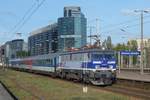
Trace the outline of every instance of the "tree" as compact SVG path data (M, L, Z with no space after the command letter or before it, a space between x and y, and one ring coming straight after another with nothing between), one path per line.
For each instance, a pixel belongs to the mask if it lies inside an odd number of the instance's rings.
M111 38L112 37L108 36L106 41L106 45L108 50L112 50L112 43Z
M15 54L18 55L16 56L20 58L30 56L30 53L26 51L19 51Z
M150 39L148 39L148 47L150 47Z
M122 44L118 43L113 49L116 51L127 50L128 50L128 45L127 47L124 43Z
M102 47L106 49L107 49L106 41L107 43L106 38L102 43Z
M136 40L130 40L132 41L128 41L127 45L129 49L129 50L133 51L137 51L138 47L137 42Z

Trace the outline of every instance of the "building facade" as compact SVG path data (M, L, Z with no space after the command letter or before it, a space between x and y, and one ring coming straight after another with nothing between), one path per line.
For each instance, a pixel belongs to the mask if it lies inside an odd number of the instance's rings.
M87 41L86 40L87 35L86 35L87 19L86 19L81 11L80 7L64 7L64 17L62 17L58 18L58 50L60 51L64 51L68 49L69 48L79 48L83 46L85 46Z
M4 62L5 57L4 53L5 49L5 47L6 46L2 45L0 47L0 66L2 66Z
M148 39L144 38L143 41L143 47L147 47L150 46L150 39ZM139 38L140 39L134 39L137 41L137 45L139 52L141 49L141 39Z
M143 48L144 46L143 53L143 57L144 61L143 59L143 64L144 68L148 68L146 67L150 68L150 39L146 38L148 39L144 38L143 41ZM132 42L130 41L135 40L137 43L137 47L138 51L141 51L141 39L133 39L127 42ZM141 56L139 56L137 57L139 64L140 66L140 62Z
M150 68L150 39L148 39L147 44L148 45L144 48L144 52L145 56L144 55L145 63L145 67Z
M17 58L17 52L24 51L28 51L27 43L25 43L23 39L14 39L16 40L12 40L9 45L10 45L10 52L9 50L11 57L12 58Z
M0 58L1 56L0 62L4 64L7 64L9 59L17 58L17 52L24 51L28 52L26 51L28 51L27 44L28 43L25 43L23 39L14 39L16 40L8 41L3 45L0 47Z
M56 24L49 25L41 28L37 30L30 33L31 35L28 39L28 45L29 51L31 56L38 55L46 54L54 52L58 51L57 50L57 34L58 36L57 31L57 24L55 23Z

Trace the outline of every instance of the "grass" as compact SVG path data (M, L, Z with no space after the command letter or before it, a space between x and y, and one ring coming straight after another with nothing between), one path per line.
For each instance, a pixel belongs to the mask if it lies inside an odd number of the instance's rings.
M137 98L131 97L124 95L119 94L106 91L98 89L91 88L89 87L87 93L83 93L82 90L82 85L76 84L69 82L64 81L50 78L51 77L46 77L38 75L30 74L28 73L11 70L4 71L0 70L0 79L19 99L20 100L136 100L134 99L138 100Z

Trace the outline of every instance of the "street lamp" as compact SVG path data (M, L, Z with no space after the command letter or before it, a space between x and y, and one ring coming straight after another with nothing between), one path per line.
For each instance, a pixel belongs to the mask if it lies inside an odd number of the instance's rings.
M133 60L132 60L133 58L131 58L131 56L128 56L130 58L128 59L128 63L125 64L128 65L128 68L133 67L132 63L133 64ZM132 49L131 49L131 44L129 40L131 37L128 36L124 36L122 38L127 38L128 39L129 45L128 45L129 48L128 48L128 51L130 51L131 52ZM120 55L120 53L119 53L119 57L118 58L119 58L119 61L121 59L121 66L122 66L122 60L124 59L122 57L123 57L123 55ZM120 31L125 32L125 33L133 34L125 30L126 30L121 28ZM120 66L119 66L119 73L120 73ZM127 35L127 34L124 34ZM121 57L120 57L121 56ZM120 62L119 62L120 63Z
M127 38L128 40L129 43L130 41L130 39L133 37L126 36L121 37L123 38ZM119 29L123 32L127 32L126 33L133 34L129 32L124 29ZM130 42L129 46L128 50L131 51L131 45L132 47L131 43ZM126 34L126 35L127 35L128 34Z
M124 64L129 68L133 67L133 56L131 56L129 55L127 59L127 63ZM128 40L127 44L128 48L127 50L130 52L132 52L132 45L130 39L131 38L127 36L125 37L121 37L123 38L127 38ZM125 30L124 32L126 32ZM129 44L128 45L128 43L129 43Z
M144 46L143 39L143 14L145 13L149 13L150 11L146 10L134 10L135 13L140 13L141 21L141 46L140 44L141 50L141 56L140 63L141 61L140 65L141 69L141 74L143 74L143 68L144 70L143 66L144 68L143 62L144 58L143 57L144 53L143 55L144 51L143 53Z

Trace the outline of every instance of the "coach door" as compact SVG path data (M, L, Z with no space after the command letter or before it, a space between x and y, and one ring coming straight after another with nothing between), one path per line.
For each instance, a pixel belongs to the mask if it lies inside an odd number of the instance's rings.
M54 60L53 64L54 68L54 72L56 72L57 60L57 58L55 56L54 59L52 60Z

